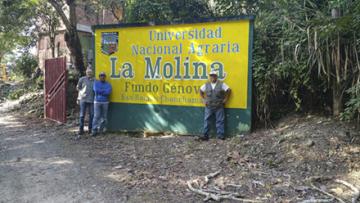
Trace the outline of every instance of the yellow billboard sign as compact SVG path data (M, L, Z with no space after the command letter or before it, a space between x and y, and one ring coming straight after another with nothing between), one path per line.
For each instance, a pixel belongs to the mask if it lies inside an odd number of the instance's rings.
M122 103L185 106L203 106L200 95L200 87L208 81L208 73L213 70L218 72L220 80L224 81L232 90L231 98L225 107L230 108L237 108L246 109L248 105L248 83L249 60L249 44L250 20L238 20L236 21L199 23L193 24L163 25L154 26L95 28L95 60L96 74L102 71L106 72L113 89L110 99L111 102Z

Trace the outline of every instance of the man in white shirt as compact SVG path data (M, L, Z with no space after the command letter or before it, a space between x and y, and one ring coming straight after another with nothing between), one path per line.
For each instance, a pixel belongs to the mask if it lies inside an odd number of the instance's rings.
M228 101L231 91L228 85L223 82L218 80L218 74L216 71L212 71L209 73L210 81L203 85L200 89L200 95L203 99L205 106L205 112L204 123L203 136L199 138L202 140L209 140L209 135L211 120L211 118L214 114L216 119L217 138L223 140L225 139L224 128L224 122L225 118L224 111L224 104Z
M86 76L84 76L80 78L76 87L79 93L78 94L78 103L80 106L79 131L78 135L75 139L79 139L82 134L84 134L84 120L86 112L87 110L89 113L89 119L88 130L90 135L92 130L92 125L94 114L94 94L93 90L94 80L93 73L92 69L87 69L86 72Z

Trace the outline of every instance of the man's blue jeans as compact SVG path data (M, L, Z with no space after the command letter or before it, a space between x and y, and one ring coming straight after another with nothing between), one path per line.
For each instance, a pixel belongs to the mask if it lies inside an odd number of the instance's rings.
M214 108L205 107L204 127L204 132L203 130L204 137L208 138L209 136L211 122L211 118L214 114L215 115L216 121L216 127L217 137L220 138L224 138L224 118L225 120L224 113L224 107Z
M109 103L94 103L94 111L93 128L93 133L97 133L98 131L102 131L105 129L107 122L107 117L108 107Z
M90 132L92 128L92 124L94 115L94 107L92 102L90 102L80 101L80 117L79 122L80 124L79 129L80 133L83 133L84 131L84 123L86 111L88 111L89 119L89 121L88 128Z

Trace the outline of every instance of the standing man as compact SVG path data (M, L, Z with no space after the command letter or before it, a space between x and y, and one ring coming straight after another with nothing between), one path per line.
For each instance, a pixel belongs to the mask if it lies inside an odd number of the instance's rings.
M202 140L209 140L210 122L212 115L215 115L216 119L217 138L223 140L225 139L224 130L224 121L225 117L224 112L224 104L228 101L231 91L229 87L224 83L218 80L218 75L216 71L212 71L209 73L210 81L203 85L200 89L200 95L204 102L205 106L204 127L203 132L203 136L199 138Z
M93 122L92 136L97 136L95 135L99 132L105 132L107 121L107 116L109 101L109 96L111 93L112 89L111 84L106 81L106 74L102 71L99 75L99 81L95 81L93 88L95 94L94 109L95 113L94 117Z
M87 69L86 72L86 76L81 77L78 82L76 88L78 92L78 96L77 101L80 106L80 108L79 131L77 139L83 134L84 134L84 120L86 112L87 109L88 111L89 117L88 130L90 134L92 129L92 124L94 113L94 105L93 107L94 99L94 95L93 88L94 82L93 73L92 69Z

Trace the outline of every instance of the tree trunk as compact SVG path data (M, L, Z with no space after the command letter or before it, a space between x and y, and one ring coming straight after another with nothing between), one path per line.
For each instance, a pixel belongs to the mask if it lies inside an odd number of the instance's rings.
M75 66L81 75L85 75L85 66L84 64L82 50L80 41L77 30L76 6L76 1L74 0L67 0L67 3L69 7L69 18L71 26L71 30L67 30L69 31L65 34L65 40L67 44L68 48L69 47L73 57L74 57L75 62Z
M117 22L120 23L123 21L124 17L124 6L125 5L121 4L120 5L113 2L110 6L111 9L110 10L114 18L116 18ZM104 22L103 23L104 25Z
M331 13L332 18L335 18L333 19L338 18L340 17L340 9L338 8L332 8Z
M52 58L55 58L55 38L51 36L51 33L49 37L50 37L50 45L52 54Z
M341 85L337 83L334 80L332 91L333 89L333 116L339 116L340 114L343 110L343 97Z
M67 46L69 49L73 58L74 58L75 67L81 75L84 75L85 69L81 45L77 30L76 8L76 4L75 0L67 0L66 3L69 7L69 19L65 14L61 4L58 1L54 0L48 0L48 1L54 8L58 14L61 18L63 22L66 27L67 31L65 35L65 39Z
M337 39L337 43L335 49L335 54L333 55L334 59L335 73L335 77L333 80L332 90L333 92L333 116L339 116L340 114L343 110L343 106L342 97L343 97L342 90L342 78L340 74L341 74L341 57L340 50L341 52L340 39L340 35L338 32ZM331 11L331 17L335 19L340 17L340 9L338 8L333 8Z
M67 32L65 35L65 40L67 45L70 50L71 54L74 58L75 66L81 75L84 75L85 71L85 65L84 67L83 57L80 40L76 31L74 32Z
M52 53L52 58L55 58L55 47L56 31L55 33L56 27L54 27L53 22L50 16L49 21L49 33L50 45Z

